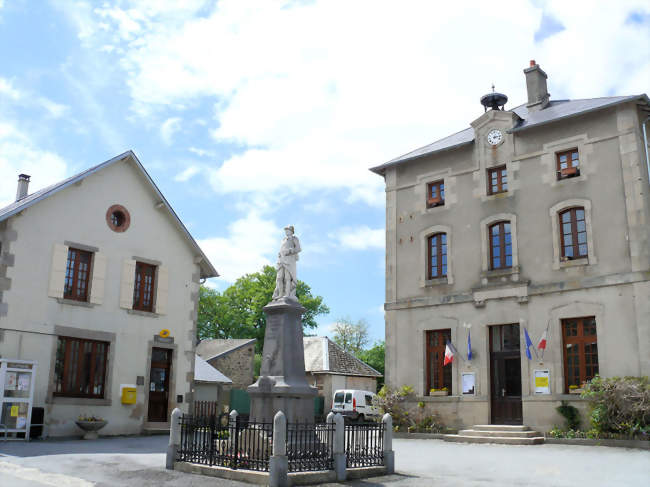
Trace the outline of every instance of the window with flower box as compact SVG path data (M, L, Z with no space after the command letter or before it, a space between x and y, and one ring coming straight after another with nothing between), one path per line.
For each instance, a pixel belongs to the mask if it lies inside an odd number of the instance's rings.
M444 179L439 181L433 182L427 184L427 208L433 208L439 206L445 205L445 194Z
M560 180L575 177L580 175L579 158L578 148L574 148L566 151L556 153L557 171L557 179Z
M580 387L597 375L599 370L598 361L597 332L595 317L562 319L564 367L565 383L565 393Z
M452 368L451 364L444 366L444 358L446 345L447 341L451 341L451 329L444 330L435 330L426 332L426 376L427 386L425 391L426 395L447 395L451 394L452 386Z

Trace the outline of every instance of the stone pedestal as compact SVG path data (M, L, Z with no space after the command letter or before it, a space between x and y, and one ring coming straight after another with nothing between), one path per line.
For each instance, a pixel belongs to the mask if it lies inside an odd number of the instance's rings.
M305 372L303 338L301 318L305 310L297 300L285 297L270 302L264 309L266 316L266 330L260 377L256 383L248 387L251 400L250 420L255 421L272 422L277 411L283 411L289 423L302 422L314 423L314 399L317 394L317 389L308 385Z

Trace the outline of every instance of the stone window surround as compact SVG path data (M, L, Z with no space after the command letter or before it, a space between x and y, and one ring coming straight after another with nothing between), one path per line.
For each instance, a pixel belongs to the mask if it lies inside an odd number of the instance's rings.
M520 183L516 175L519 169L520 161L516 160L497 161L485 166L481 165L480 169L475 174L474 181L478 180L478 187L475 186L474 192L474 196L480 198L482 202L494 201L503 198L511 198L519 188ZM488 194L488 179L487 175L489 170L505 165L506 167L508 191L492 194Z
M581 199L575 198L559 202L552 206L549 210L552 226L553 258L552 269L557 270L562 268L573 267L583 265L593 265L597 263L594 247L591 212L591 201L587 199ZM562 262L560 260L560 242L559 213L565 210L574 207L583 207L585 212L585 218L587 238L588 257Z
M512 264L511 268L501 269L495 269L494 272L499 275L514 273L518 273L519 264L518 259L517 226L517 218L515 214L505 213L498 213L490 216L480 221L482 251L481 256L482 272L489 275L492 270L490 267L490 250L488 238L488 230L490 225L501 221L510 222L510 227L512 250Z
M420 275L420 287L425 287L442 284L452 285L453 281L452 234L451 227L443 225L435 225L425 229L420 232L420 264L421 268ZM427 263L428 255L428 237L437 233L445 233L447 245L447 276L434 279L428 279L427 271L428 267Z
M548 341L549 343L547 353L554 349L557 355L548 357L545 361L544 367L549 369L551 373L551 390L553 394L561 395L560 398L569 397L573 398L574 395L564 393L565 389L564 384L564 346L562 332L562 320L567 319L594 316L596 320L597 338L599 345L603 346L607 335L604 316L604 306L600 304L578 301L558 307L552 310L550 314L550 321ZM602 366L607 364L600 359L601 353L601 349L599 346L599 370L601 374L606 374ZM554 364L560 369L555 371L553 369Z
M45 403L50 404L94 406L110 406L112 403L112 384L113 366L115 358L115 350L116 334L107 332L54 325L54 334L51 352L49 377ZM59 336L64 336L85 339L103 341L109 343L109 354L106 367L105 392L104 399L54 396L55 382L55 369L58 339Z
M173 336L169 342L161 342L154 336L151 340L147 342L146 368L144 392L144 407L143 422L147 424L151 424L148 418L150 379L152 352L152 348L160 348L172 350L172 359L170 367L169 387L168 396L168 415L170 415L174 407L176 407L176 370L178 366L178 345L173 342ZM156 421L153 424L158 424Z
M443 211L458 202L458 198L456 190L456 177L452 175L451 167L447 169L430 172L423 175L419 175L414 186L414 192L418 207L421 214L426 214L436 212ZM444 205L437 206L429 208L427 204L427 188L429 183L441 181L444 181L445 189L445 194Z
M569 181L586 181L590 170L589 161L590 155L593 150L593 145L588 141L587 133L574 136L549 143L543 145L543 153L540 158L540 162L544 170L541 181L553 187L564 184L570 184ZM579 156L579 165L580 175L575 177L557 180L557 163L556 154L565 151L577 148Z

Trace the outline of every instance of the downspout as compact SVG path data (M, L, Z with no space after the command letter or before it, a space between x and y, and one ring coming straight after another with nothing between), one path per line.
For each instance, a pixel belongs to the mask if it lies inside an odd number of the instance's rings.
M650 119L649 115L643 122L641 125L643 125L643 147L645 150L645 162L646 166L648 169L648 184L650 184L650 159L648 156L648 135L645 128L646 125Z

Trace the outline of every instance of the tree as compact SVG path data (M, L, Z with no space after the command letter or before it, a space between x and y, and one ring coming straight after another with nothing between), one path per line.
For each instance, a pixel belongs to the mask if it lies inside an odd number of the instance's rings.
M385 341L381 341L375 343L371 348L361 351L357 358L375 369L382 374L382 377L378 378L377 383L377 387L380 388L384 385L385 363Z
M270 266L265 266L261 272L246 275L240 278L222 293L204 286L200 288L197 330L198 339L215 338L257 338L256 348L259 353L263 348L266 319L262 308L271 301L275 286L276 270ZM296 294L299 302L306 310L302 318L303 330L317 328L316 316L329 313L329 309L323 302L323 297L312 295L310 287L305 282L298 280Z
M348 317L337 320L333 327L334 332L333 341L345 351L357 356L361 353L368 342L368 324L363 318L354 323Z

